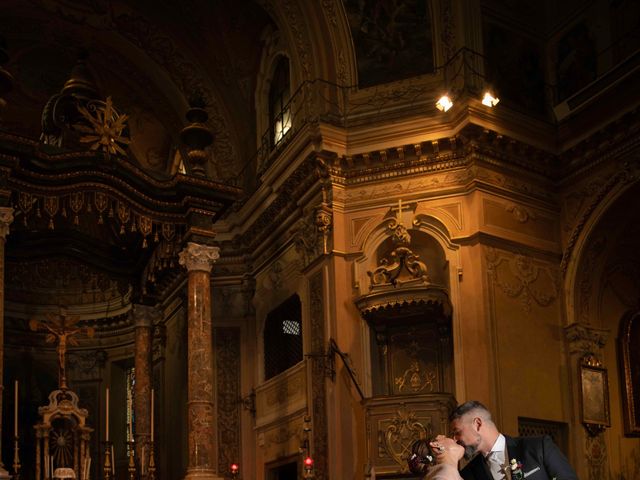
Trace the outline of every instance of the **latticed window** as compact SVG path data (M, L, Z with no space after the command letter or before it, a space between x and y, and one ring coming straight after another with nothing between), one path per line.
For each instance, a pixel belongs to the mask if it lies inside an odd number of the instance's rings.
M527 437L549 435L555 443L566 456L568 453L568 445L567 424L560 422L522 417L518 417L518 434L522 437Z
M290 96L289 62L286 56L281 56L278 60L273 75L269 92L269 114L272 145L275 146L280 142L291 128L291 109L289 104Z
M301 311L301 303L298 295L294 295L288 299L268 314L265 325L264 336L265 379L268 379L286 370L301 361L303 357Z

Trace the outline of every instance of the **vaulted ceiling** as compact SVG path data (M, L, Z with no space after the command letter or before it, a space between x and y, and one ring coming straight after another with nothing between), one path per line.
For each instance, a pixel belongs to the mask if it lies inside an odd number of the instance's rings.
M211 172L220 179L236 175L246 157L254 151L255 128L254 99L255 81L261 53L261 33L272 22L263 9L251 0L231 2L197 0L187 1L85 0L8 0L1 2L0 35L5 38L9 60L5 67L15 78L14 88L6 98L8 106L3 113L3 129L37 139L41 131L41 113L48 99L61 90L81 52L88 52L87 66L103 99L111 95L117 110L128 115L131 140L130 157L146 171L172 174L177 167L176 151L179 147L179 133L186 123L184 117L190 98L198 94L204 98L209 116L209 125L215 136Z

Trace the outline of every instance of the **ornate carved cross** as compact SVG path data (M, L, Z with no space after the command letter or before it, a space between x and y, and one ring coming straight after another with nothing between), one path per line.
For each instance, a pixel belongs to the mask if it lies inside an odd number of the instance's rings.
M40 320L33 319L29 321L29 326L32 331L44 330L49 332L45 339L47 343L51 343L58 342L57 348L59 372L59 389L63 390L67 389L66 378L66 355L67 345L77 346L79 344L73 335L82 334L84 329L88 338L92 338L95 330L91 327L78 327L77 324L80 320L80 316L69 316L64 312L57 314L48 312L46 315L46 320Z

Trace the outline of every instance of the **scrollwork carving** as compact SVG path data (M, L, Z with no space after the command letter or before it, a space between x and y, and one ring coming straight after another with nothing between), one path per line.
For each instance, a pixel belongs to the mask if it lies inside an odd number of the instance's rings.
M203 271L210 272L213 264L219 257L219 247L215 247L197 244L193 242L188 242L186 248L179 253L179 264L185 266L188 271L194 271L198 270Z
M421 370L418 360L413 360L409 368L405 370L401 376L395 378L395 383L398 387L398 391L401 393L406 386L414 392L419 392L425 390L429 392L433 392L437 375L435 372L431 371Z
M550 267L543 267L535 264L530 257L519 254L511 258L498 254L495 248L489 248L486 255L488 273L497 287L510 298L521 299L524 310L530 313L533 302L542 307L546 307L555 302L559 293L558 279Z
M426 426L419 422L415 412L404 407L397 410L396 415L392 417L385 430L378 433L379 442L382 441L382 445L379 445L379 449L387 456L391 457L397 464L401 465L403 470L406 469L406 455L412 442L418 438L429 438L431 431L430 426Z

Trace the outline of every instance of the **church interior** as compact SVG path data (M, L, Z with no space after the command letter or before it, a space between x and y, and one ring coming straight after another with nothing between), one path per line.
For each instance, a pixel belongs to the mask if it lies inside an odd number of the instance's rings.
M449 433L448 416L456 405L475 398L488 406L501 432L514 436L550 435L583 480L640 480L640 2L633 0L182 0L3 0L0 7L0 406L0 478L25 479L382 480L415 479L406 467L412 441Z

